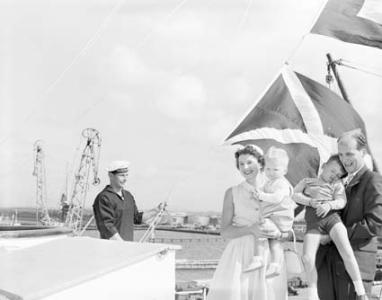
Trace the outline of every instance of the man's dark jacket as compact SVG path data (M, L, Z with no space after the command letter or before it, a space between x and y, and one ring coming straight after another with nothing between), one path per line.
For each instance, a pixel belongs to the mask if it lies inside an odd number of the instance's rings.
M121 236L121 238L127 241L132 241L134 236L134 224L140 224L142 215L138 210L133 196L128 190L122 190L122 197L113 191L113 190L109 184L97 196L93 205L93 210L98 230L102 239L108 239L117 233Z
M374 278L376 269L377 237L381 235L382 229L382 177L378 174L369 170L365 165L353 178L346 188L347 203L341 214L342 220L347 229L349 239L361 272L362 279L370 284L365 286L368 288ZM331 244L320 247L317 256L316 266L318 271L318 286L320 299L331 300L355 299L354 288L351 280L345 269L344 264L335 246L332 242Z

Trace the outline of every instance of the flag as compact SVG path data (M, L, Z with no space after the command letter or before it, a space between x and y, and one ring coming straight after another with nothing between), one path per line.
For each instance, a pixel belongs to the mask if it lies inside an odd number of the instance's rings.
M335 38L345 42L359 44L378 48L382 49L382 0L329 0L317 20L310 33L323 35Z
M225 142L229 144L255 144L261 147L265 152L271 146L284 148L288 153L290 160L287 176L292 185L296 185L303 177L316 177L320 166L324 162L333 154L337 153L337 139L343 132L359 128L365 133L365 125L361 118L351 105L329 89L317 82L303 75L291 70L285 66L255 106L227 138Z

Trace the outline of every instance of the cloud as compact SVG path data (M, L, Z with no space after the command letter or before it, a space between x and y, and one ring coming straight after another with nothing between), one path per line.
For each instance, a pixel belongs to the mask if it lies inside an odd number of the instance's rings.
M154 24L156 27L152 37L153 42L158 50L152 53L156 62L160 62L167 61L167 68L179 68L179 66L187 69L192 67L199 62L205 51L205 46L210 39L209 35L210 29L208 26L209 19L204 14L189 12L181 12L168 22Z
M212 124L208 127L208 131L207 132L209 139L213 141L216 144L221 145L224 141L224 140L229 134L229 133L233 131L234 127L237 123L237 119L233 116L230 115L226 113L216 113L214 117L212 119L214 120Z
M99 73L102 79L112 86L122 88L133 85L140 85L145 84L150 76L150 71L148 67L139 54L132 49L128 47L120 45L117 45L112 51L109 57L105 60L101 66L101 69Z
M202 81L198 78L191 76L181 76L179 77L175 76L169 79L170 81L168 86L166 87L155 101L156 107L163 113L169 117L176 119L191 120L199 117L202 113L207 100L206 93Z
M248 81L247 77L238 76L233 78L226 78L226 82L222 88L222 94L225 98L227 102L236 105L234 106L240 105L247 104L252 97L252 88Z

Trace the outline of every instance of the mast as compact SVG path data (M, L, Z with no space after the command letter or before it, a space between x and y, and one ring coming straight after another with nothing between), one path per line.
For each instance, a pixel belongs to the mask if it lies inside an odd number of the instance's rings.
M328 61L328 73L331 69L333 73L342 96L344 100L350 104L351 104L350 100L340 77L336 67L337 66L335 65L340 63L337 61L333 61L333 60L330 53L326 54ZM371 152L370 146L369 145L369 150L372 161L373 167L373 171L378 172L379 172L379 170L375 160Z
M342 96L344 100L350 104L351 104L350 100L348 96L344 86L337 70L336 66L337 62L332 60L331 54L329 53L326 54L328 61L328 68L330 68L331 69L333 73L339 88Z

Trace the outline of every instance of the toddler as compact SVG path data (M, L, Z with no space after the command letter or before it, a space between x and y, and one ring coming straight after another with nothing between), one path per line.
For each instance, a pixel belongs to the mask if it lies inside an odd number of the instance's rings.
M253 192L254 198L260 202L260 222L269 222L279 230L283 235L287 235L292 228L294 217L294 213L295 203L290 199L293 193L293 189L290 183L285 177L288 168L289 158L285 150L280 148L270 147L264 158L265 161L264 172L266 179L262 189ZM281 271L281 265L283 257L283 250L282 241L275 239L263 239L256 239L254 250L255 253L251 263L245 270L245 272L251 271L265 266L264 257L265 246L269 246L270 252L270 261L266 273L266 277L270 278L279 275Z

